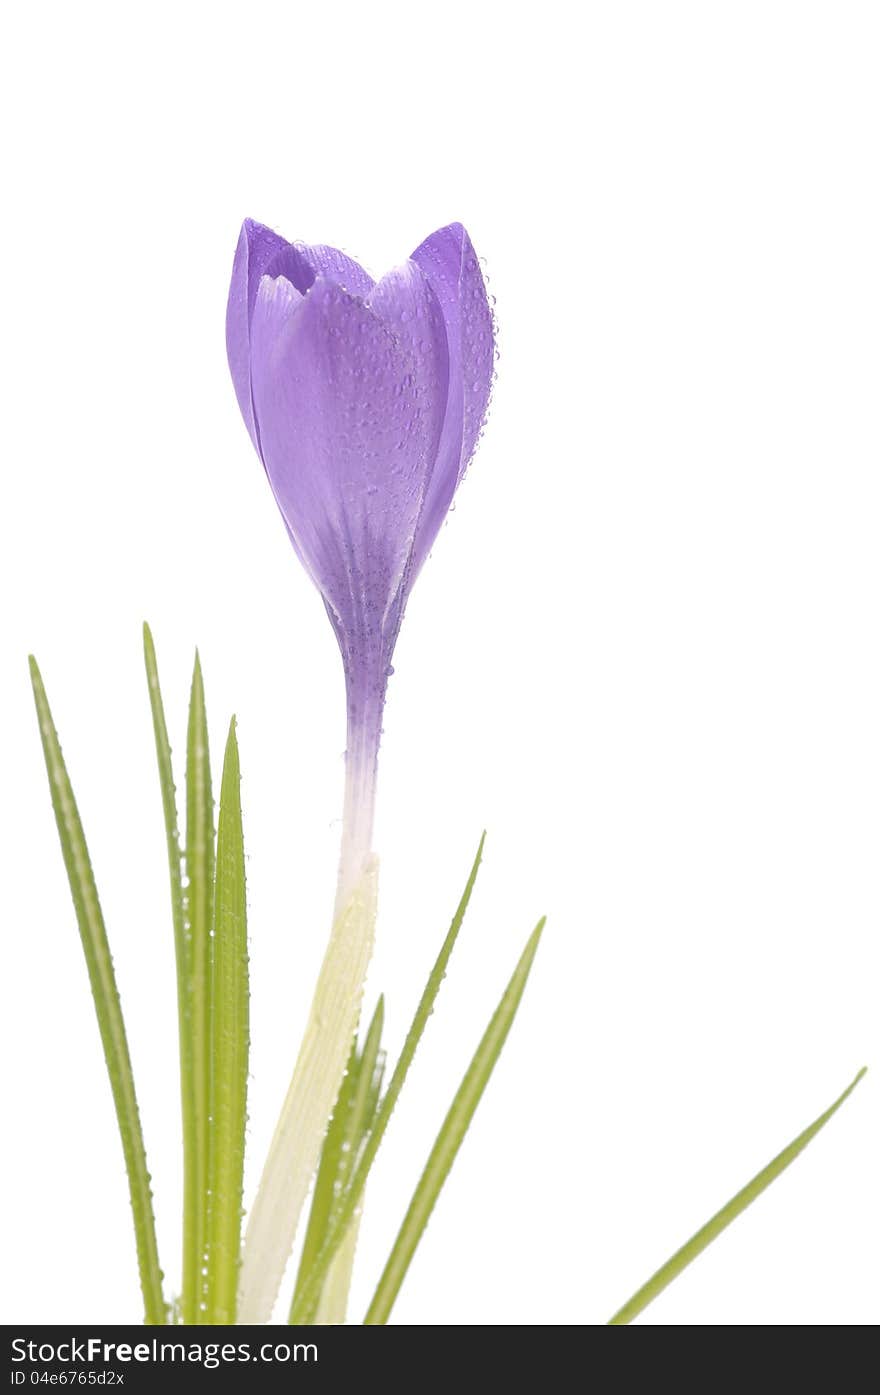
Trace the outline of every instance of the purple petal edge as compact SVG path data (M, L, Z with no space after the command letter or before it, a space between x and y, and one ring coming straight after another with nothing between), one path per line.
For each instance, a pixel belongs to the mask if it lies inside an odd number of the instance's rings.
M477 445L487 412L494 371L495 344L494 321L479 262L466 229L459 223L453 223L432 233L412 254L412 260L423 269L437 295L446 321L450 360L450 393L443 435L414 550L414 573L423 565Z

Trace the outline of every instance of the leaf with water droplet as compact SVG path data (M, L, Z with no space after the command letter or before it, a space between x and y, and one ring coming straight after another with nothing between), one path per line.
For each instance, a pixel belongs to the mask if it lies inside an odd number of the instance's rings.
M545 924L543 917L531 935L495 1012L483 1036L447 1114L428 1159L364 1320L364 1325L382 1325L386 1323L410 1263L505 1043L520 1003Z
M134 1225L140 1279L147 1324L165 1325L167 1318L157 1246L149 1174L125 1026L108 940L84 832L36 659L30 657L30 671L54 813L86 961L126 1165Z
M483 832L465 888L440 951L433 966L394 1070L386 1093L379 1103L374 1120L346 1191L332 1217L321 1250L294 1296L288 1322L298 1326L317 1300L329 1267L344 1238L348 1225L358 1211L368 1177L427 1023L431 1015L468 907L480 867L486 836Z
M245 868L241 812L239 758L234 717L230 724L223 767L218 825L214 904L214 936L211 1017L210 1125L208 1143L210 1198L207 1217L207 1322L218 1324L234 1324L241 1242L242 1189L245 1147L249 1033L248 974Z

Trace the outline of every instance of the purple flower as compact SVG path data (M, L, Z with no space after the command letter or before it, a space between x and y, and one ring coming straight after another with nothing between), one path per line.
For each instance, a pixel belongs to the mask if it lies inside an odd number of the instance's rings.
M259 223L244 222L234 262L227 314L227 350L238 403L298 555L322 594L341 649L347 680L350 742L368 767L375 758L388 670L409 592L436 536L477 443L487 408L494 361L493 321L479 264L465 229L457 223L436 231L401 265L376 282L355 262L335 248L287 242Z
M464 227L456 223L434 233L403 264L375 283L359 265L334 248L288 243L261 224L245 221L236 252L227 312L227 349L239 405L299 558L321 592L342 653L347 686L348 740L341 854L334 923L300 1054L250 1216L239 1282L239 1321L262 1322L269 1318L356 1028L360 997L374 939L376 870L371 852L377 754L388 673L409 592L440 527L477 443L487 408L494 363L493 321L479 265Z

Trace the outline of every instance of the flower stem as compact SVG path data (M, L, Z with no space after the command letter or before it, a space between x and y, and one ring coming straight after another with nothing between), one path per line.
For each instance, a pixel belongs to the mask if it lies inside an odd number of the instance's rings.
M262 1323L270 1319L295 1237L297 1227L358 1024L363 987L373 945L376 912L377 862L371 851L377 753L381 720L381 700L366 711L350 698L342 838L334 920L294 1072L268 1154L246 1231L239 1282L237 1322Z
M365 705L350 698L348 705L348 732L341 844L334 921L340 916L361 879L372 848L378 750L381 733L381 719L382 701Z

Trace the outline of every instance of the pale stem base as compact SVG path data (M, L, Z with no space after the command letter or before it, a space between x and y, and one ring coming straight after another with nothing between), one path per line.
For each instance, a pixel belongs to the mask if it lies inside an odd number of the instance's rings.
M272 1141L246 1230L238 1288L237 1323L252 1324L269 1322L293 1246L296 1231L357 1028L364 983L373 948L377 897L377 860L371 853L376 763L379 733L378 722L353 722L350 716L341 854L333 927L318 979L305 1032L290 1085Z
M312 1003L310 1015L292 1079L273 1138L247 1228L239 1282L237 1322L253 1324L270 1320L295 1237L298 1222L317 1163L325 1131L342 1079L359 1016L363 985L373 946L376 910L377 862L371 859L345 910L335 922Z

